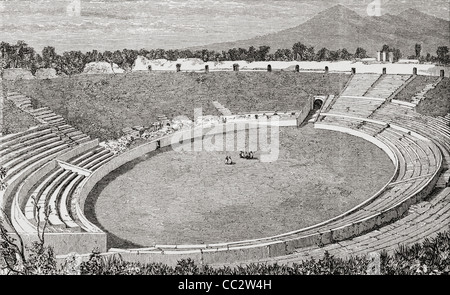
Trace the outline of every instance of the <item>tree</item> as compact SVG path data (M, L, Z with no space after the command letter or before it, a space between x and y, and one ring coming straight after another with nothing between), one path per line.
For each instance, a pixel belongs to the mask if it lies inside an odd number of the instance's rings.
M45 68L51 68L55 67L54 64L57 58L57 55L54 47L51 46L47 46L43 48L42 53L42 58L44 65Z
M122 54L123 53L119 50L117 50L112 54L111 61L116 64L120 67L123 65L124 60Z
M101 60L101 55L98 51L94 49L93 51L87 52L86 53L86 63L97 62Z
M366 50L360 47L359 46L356 50L355 54L355 58L365 58L367 57L367 53Z
M421 48L422 50L421 44L417 43L415 45L415 54L416 58L419 58L421 55Z
M247 52L245 60L248 62L254 62L256 60L257 54L256 48L254 46L250 46Z
M128 70L131 69L138 55L138 51L137 50L133 50L123 49L122 54L124 61L122 67L124 70Z
M449 57L448 56L449 50L447 46L439 46L436 52L437 53L437 57L438 61L440 64L444 64L448 62Z
M13 44L10 48L8 55L8 57L10 61L10 67L12 68L16 68L17 64L17 63L18 46Z
M401 59L402 58L402 54L400 50L401 49L393 48L392 47L393 56L393 60L394 62L398 62L400 58Z
M34 48L28 46L28 45L25 41L19 40L15 46L16 51L14 67L24 68L31 69L34 61L35 53Z
M147 56L148 53L149 55L149 51L147 49L141 48L143 49L140 49L138 53L140 56L145 56L143 57Z
M257 60L260 61L265 61L270 50L270 46L259 46L259 49L257 55Z
M17 238L13 238L6 229L3 222L6 222L12 225L11 221L4 210L0 207L0 257L7 269L8 273L27 275L34 274L56 274L57 267L56 260L52 247L44 246L45 242L45 231L48 223L51 210L49 206L44 209L44 218L42 228L41 226L40 213L41 207L37 205L36 199L33 199L37 220L37 233L38 241L32 242L30 247L26 247L20 235L13 226L13 233ZM7 172L6 168L0 167L0 179L2 182ZM2 186L0 190L4 190L7 186ZM26 248L29 252L28 258L26 255ZM16 241L18 239L18 244Z
M327 48L324 48L320 49L317 53L317 59L318 61L322 61L329 60L330 58L330 52Z
M13 58L15 49L14 49L13 45L10 44L6 42L1 42L0 46L0 50L4 59L6 63L6 66L3 68L8 68L13 67Z
M0 44L0 49L1 57L6 59L8 56L11 50L11 45L9 43L5 42L2 41Z
M194 55L191 50L187 49L180 51L179 55L181 59L182 58L193 58L194 56Z
M86 58L84 54L80 51L71 51L69 52L64 52L63 55L62 59L63 61L63 65L61 70L68 75L70 75L82 73L84 68L86 64ZM110 62L112 62L111 61L112 53L109 57L104 55L105 61Z
M196 50L195 52L194 50L193 57L195 58L202 59L203 57L203 51L201 50Z
M16 238L13 238L3 225L4 220L0 219L0 256L9 274L15 274L30 275L32 274L43 275L57 274L57 269L56 258L52 247L48 246L44 246L44 231L40 234L38 231L38 241L31 242L31 246L25 246L22 238L18 232L13 228L14 234L19 240L17 244ZM10 221L2 208L0 210L10 224ZM26 250L30 253L26 256ZM46 219L48 220L48 215L46 215Z
M246 60L247 58L248 51L246 49L242 48L238 48L239 56L238 60Z
M385 45L387 44L383 45L382 50L381 48L381 52L390 52L391 51L389 45Z
M290 49L278 49L274 54L274 60L279 61L292 61L293 57L293 55Z
M154 54L153 59L167 59L166 52L164 49L159 49L161 48L154 50Z
M309 46L305 52L305 60L310 61L314 61L316 57L315 51L314 47L311 46L310 48Z
M292 50L294 60L299 61L306 60L305 55L307 48L305 45L300 42L298 42L293 45Z
M18 40L16 44L11 46L6 43L2 43L2 55L7 55L7 62L9 63L9 67L15 68L22 67L30 69L34 59L35 52L33 48L28 46L26 42L22 40Z
M11 224L5 211L0 206L0 257L3 261L3 263L6 267L10 273L20 273L21 269L16 269L23 264L25 260L25 249L23 241L13 226L14 233L18 236L19 240L19 244L15 243L15 239L10 236L7 231L3 224L5 218L7 223ZM0 167L0 190L2 191L7 188L7 184L3 181L7 174L7 169L3 167Z
M42 68L46 67L44 66L44 62L42 57L38 52L35 56L34 62L35 66L37 69Z
M110 51L107 50L103 52L102 57L102 61L109 62L109 63L112 62L112 57L113 53Z
M350 60L352 58L352 54L345 48L340 51L340 57L338 57L342 60Z
M54 67L57 73L57 74L64 73L65 73L64 70L66 68L65 61L64 57L59 55L57 55L53 64L53 69Z
M214 57L214 61L218 62L222 60L222 54L218 52L215 52Z
M239 60L239 56L240 54L238 49L236 48L231 48L233 49L229 49L228 51L229 59L230 57L231 61L234 61Z
M341 50L336 50L338 51L329 51L329 56L327 60L334 61L340 60L339 59L341 55Z
M166 51L166 55L168 60L175 61L179 58L179 52L174 50L170 50L172 49ZM207 54L206 57L207 59Z

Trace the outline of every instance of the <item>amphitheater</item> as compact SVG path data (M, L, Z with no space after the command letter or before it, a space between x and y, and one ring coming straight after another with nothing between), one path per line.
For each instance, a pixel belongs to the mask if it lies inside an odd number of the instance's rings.
M125 260L145 262L161 262L173 265L178 259L190 257L201 264L224 265L254 262L291 263L312 257L322 256L326 251L335 256L359 255L382 250L392 251L400 244L410 245L447 229L450 223L450 113L442 117L432 117L421 115L415 111L416 105L420 104L420 95L435 87L442 78L436 77L435 83L425 87L412 103L394 99L400 90L416 79L416 75L366 74L352 73L350 79L340 94L317 97L308 104L307 109L284 121L283 126L297 126L301 124L311 124L316 128L346 133L363 139L379 147L384 151L395 166L395 170L388 183L374 195L369 195L363 203L340 215L315 225L274 236L256 239L214 244L188 245L152 245L147 248L129 249L107 249L105 233L85 216L84 205L90 192L98 182L116 168L152 151L171 145L173 134L154 139L123 153L116 154L100 145L98 139L92 139L66 122L65 118L55 113L47 107L33 109L30 98L16 92L7 92L7 99L39 121L39 125L22 132L0 137L1 166L8 169L4 182L8 185L0 193L0 205L6 215L4 225L10 234L20 234L26 243L36 238L37 229L43 226L45 218L44 210L36 210L35 202L41 208L50 208L46 233L46 242L54 247L58 258L64 258L68 253L75 252L86 258L95 247L106 256L120 253ZM230 118L234 115L224 111L224 117ZM314 116L305 116L313 110ZM217 102L218 108L227 109ZM225 124L233 124L231 119Z

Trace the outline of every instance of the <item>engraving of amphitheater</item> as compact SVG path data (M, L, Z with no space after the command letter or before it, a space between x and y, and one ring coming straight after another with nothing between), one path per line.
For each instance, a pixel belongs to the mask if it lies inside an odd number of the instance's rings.
M448 229L450 224L450 109L433 116L420 112L423 102L431 101L438 88L448 100L449 67L428 64L389 62L389 56L375 49L376 60L344 63L287 61L239 61L190 63L193 59L161 62L136 56L132 69L124 71L112 63L93 64L88 67L106 68L92 76L84 74L46 79L28 78L5 66L1 86L2 112L7 112L6 104L36 123L19 131L3 132L0 138L0 166L5 169L0 196L1 215L6 233L12 237L20 236L27 245L36 239L45 229L45 243L53 247L59 263L74 253L86 261L94 248L106 257L119 254L124 260L144 263L159 262L174 266L181 259L190 258L200 265L240 265L254 262L291 264L306 259L323 257L325 251L337 257L364 255L384 250L391 254L399 245L413 245ZM70 111L76 108L89 112L89 106L78 104L76 99L67 100L67 109L54 97L81 86L87 94L93 86L104 90L141 77L157 85L159 79L172 83L166 92L175 91L180 79L190 79L199 85L182 89L178 102L191 95L204 102L202 116L192 117L191 104L185 106L154 103L153 98L148 100L148 110L134 112L138 118L147 116L147 111L157 118L153 126L135 117L123 123L120 136L108 139L95 137L106 125L99 123L90 129L81 119L75 120ZM293 79L273 86L281 88L271 99L285 103L284 109L271 102L252 105L247 99L242 103L231 87L223 85L222 96L203 99L223 79L207 80L215 75L228 75L234 79ZM290 87L298 87L296 77L312 77L311 87L322 91L301 96L300 92L279 97ZM275 142L275 131L279 131L279 150L264 149L260 142L263 131L272 135L267 145ZM104 122L110 111L92 102L92 116ZM239 157L239 151L255 151L256 159L252 161ZM66 8L71 17L79 17L80 1L76 1L76 8ZM249 82L235 87L254 89L259 87ZM231 155L234 165L224 165L225 156ZM221 145L208 151L204 149L206 143ZM129 95L123 90L112 104ZM65 85L63 90L53 89L59 85ZM146 85L135 86L137 92ZM128 105L117 111L132 109ZM352 144L365 147L359 150Z
M320 255L324 250L347 255L389 248L400 243L412 243L430 235L448 226L448 200L450 196L448 164L450 160L450 115L434 118L420 115L414 111L414 105L394 100L391 95L399 88L412 81L417 76L407 75L354 74L338 97L325 96L323 104L308 124L313 124L314 128L332 130L363 138L382 149L389 157L396 169L391 178L380 191L373 195L368 195L363 203L340 215L316 225L277 235L253 240L233 241L221 244L187 245L161 245L140 249L112 249L109 253L120 253L128 259L144 259L150 261L172 262L182 257L193 257L205 263L228 263L243 260L277 259L281 261L288 261L311 255ZM156 139L116 156L109 150L99 145L99 141L77 130L47 107L33 110L29 97L11 91L7 97L20 108L36 117L41 124L29 130L2 138L2 154L10 155L3 165L9 169L6 178L9 187L2 193L3 206L16 232L32 237L36 232L38 212L33 210L32 196L42 205L48 204L52 209L49 219L51 225L46 236L47 241L54 244L60 254L72 252L89 252L89 247L96 246L106 252L106 234L84 216L83 207L87 196L96 183L113 170L138 157L171 144L170 135ZM431 201L424 201L435 187L443 189ZM297 119L290 119L286 125L297 125ZM230 119L227 124L234 124Z

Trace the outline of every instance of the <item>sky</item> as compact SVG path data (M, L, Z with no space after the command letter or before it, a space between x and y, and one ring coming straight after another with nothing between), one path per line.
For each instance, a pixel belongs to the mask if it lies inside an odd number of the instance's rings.
M24 40L39 51L46 45L54 46L58 52L69 50L113 50L126 48L133 49L145 48L150 49L163 48L168 49L183 48L220 42L246 39L294 27L308 20L321 11L337 4L342 4L364 16L368 16L367 8L369 4L378 1L382 13L397 14L409 8L415 8L426 13L449 20L449 0L280 0L162 0L120 1L116 0L102 1L80 1L79 15L68 9L78 7L72 0L58 0L54 1L42 0L27 1L21 0L0 0L0 40L14 43L18 40Z

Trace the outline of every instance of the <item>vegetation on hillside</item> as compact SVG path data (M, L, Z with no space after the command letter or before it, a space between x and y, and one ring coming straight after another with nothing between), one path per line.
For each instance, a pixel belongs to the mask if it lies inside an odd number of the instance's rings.
M189 259L180 260L174 268L160 263L153 263L147 264L126 262L119 256L102 257L97 253L92 253L89 260L81 264L81 274L92 275L198 275L364 275L373 270L368 270L373 264L371 260L367 255L344 258L335 257L326 252L324 256L317 260L313 258L289 265L275 263L271 264L252 263L239 266L232 266L212 267L207 265L201 266ZM411 246L399 246L392 255L382 250L380 257L379 274L384 275L450 275L450 229L431 239L426 238L422 243L417 243Z
M228 266L214 267L207 265L199 265L190 259L181 259L175 267L170 266L160 263L144 263L128 262L122 259L119 254L105 257L94 251L88 260L77 265L75 257L66 260L61 266L57 265L52 248L45 246L39 242L35 242L29 249L28 258L18 259L18 248L4 241L0 242L0 266L3 272L10 274L26 274L31 275L35 274L52 275L76 274L87 275L364 275L376 273L383 275L450 275L450 229L430 239L426 238L423 243L418 243L411 246L401 246L391 255L384 251L380 253L379 265L367 256L354 256L347 258L341 258L335 257L326 252L323 257L317 260L313 258L289 265L252 263L239 266Z
M415 77L413 81L410 83L404 88L396 95L395 99L408 102L411 102L414 95L422 91L428 84L432 84L436 82L439 78L435 76L420 76L420 75Z
M450 78L444 78L436 87L436 88L431 90L425 95L425 99L423 99L421 103L416 107L416 111L422 114L432 116L444 116L448 113L450 113L450 101L449 96L450 82Z
M32 127L37 125L38 123L32 116L26 113L15 106L13 102L8 100L3 100L3 120L2 131L3 135L5 135L24 131Z
M82 73L85 65L91 62L98 62L102 61L116 64L127 72L131 69L138 55L151 59L160 59L175 60L183 58L196 58L206 61L229 61L244 60L249 62L258 61L328 61L351 60L369 57L365 48L358 47L353 54L345 48L334 50L330 50L326 48L315 48L299 42L294 43L291 48L278 48L270 53L270 46L265 46L242 48L232 48L218 52L206 49L192 51L188 49L181 50L175 49L166 50L162 49L142 49L138 50L128 49L101 52L94 50L84 53L80 51L70 51L58 54L53 46L45 46L41 53L37 52L24 41L20 40L15 44L0 42L0 58L5 68L22 68L31 70L33 74L40 68L55 68L58 74L74 75ZM416 55L409 58L419 58L423 62L431 62L443 64L450 64L449 50L447 46L442 46L437 49L435 57L429 53L425 56L420 56L421 50L416 46ZM384 44L380 50L393 53L394 61L398 61L402 56L400 49Z
M149 59L165 59L174 61L181 58L196 58L206 61L229 61L244 60L249 62L258 61L290 61L294 60L305 61L319 61L326 60L333 61L367 57L366 51L362 48L358 48L355 53L351 53L344 49L333 51L323 48L316 53L314 47L304 45L300 42L293 44L292 48L286 49L280 48L273 53L269 53L271 47L265 46L242 48L232 48L226 51L216 52L212 50L205 49L193 51L188 49L180 50L150 49L131 50L127 49L101 52L94 50L88 52L74 51L65 52L61 55L57 53L54 47L48 46L43 49L41 53L38 53L23 40L19 40L16 44L10 44L6 42L0 42L0 58L3 60L5 68L23 68L28 69L35 73L38 68L55 68L58 74L63 73L69 75L82 73L85 65L91 62L96 62L103 61L116 64L121 68L127 71L131 69L138 55L143 56Z
M14 227L12 233L7 230L4 224L13 224L8 216L2 208L0 208L0 274L25 275L51 275L59 273L55 254L52 247L45 244L45 232L49 221L48 217L50 213L50 209L44 209L44 218L42 221L42 227L37 227L37 240L31 242L31 245L26 245L21 236ZM0 178L2 181L6 173L6 169L0 166ZM39 211L43 208L35 202L34 209ZM40 214L37 214L37 223L41 224ZM6 189L6 184L0 188L0 190Z
M159 114L163 114L170 118L181 115L194 119L194 108L202 108L203 115L221 115L213 105L211 101L218 101L233 112L260 111L285 111L300 110L309 97L316 95L338 94L350 77L344 74L332 74L281 72L266 73L248 72L180 73L170 72L151 72L149 73L136 73L117 75L95 75L47 80L26 80L5 83L9 91L17 91L32 98L35 107L48 106L56 113L66 118L67 122L85 133L103 140L121 137L123 128L135 126L149 126L156 121Z

